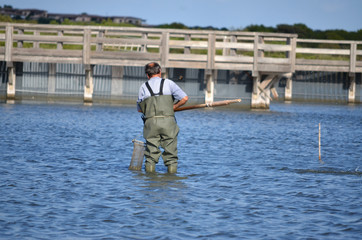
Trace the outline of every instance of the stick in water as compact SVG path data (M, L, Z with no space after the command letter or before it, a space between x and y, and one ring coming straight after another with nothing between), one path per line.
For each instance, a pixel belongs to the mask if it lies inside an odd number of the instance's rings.
M232 100L227 100L214 102L207 104L202 104L194 105L190 106L180 107L174 110L175 112L177 111L181 111L194 109L201 108L212 107L228 105L233 103L237 103L241 102L241 99L236 99Z
M323 163L323 161L321 159L321 125L319 122L319 134L318 138L319 142L319 159L320 163L324 164Z

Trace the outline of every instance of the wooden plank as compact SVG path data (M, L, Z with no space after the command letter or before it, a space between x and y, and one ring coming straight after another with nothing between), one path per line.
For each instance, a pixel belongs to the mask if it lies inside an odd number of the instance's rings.
M93 65L102 65L121 66L139 66L144 67L148 62L149 64L149 60L133 60L115 59L91 59L90 64ZM152 61L160 61L160 59L155 59Z
M207 59L207 55L188 54L169 54L169 60L186 61L204 61L206 64Z
M215 55L215 62L229 62L234 63L232 62L239 63L253 63L253 57L243 56L221 56L217 55L216 57Z
M141 44L152 45L161 45L161 40L143 39L132 39L114 38L103 38L97 37L95 38L91 38L91 43L95 43L100 44L100 43L107 44L120 44L118 45L126 44L143 45Z
M254 44L252 43L246 43L228 42L216 42L215 46L217 47L215 48L231 48L243 50L248 51L253 51L254 47Z
M296 65L296 71L319 71L336 72L349 72L349 66L345 67L341 66L342 67L332 66L327 66L309 65Z
M99 58L114 59L118 59L141 60L145 60L160 59L162 54L158 53L136 52L109 51L104 51L100 52L92 51L91 54L91 58Z
M170 40L169 42L169 46L172 47L178 47L182 48L187 47L192 47L207 48L208 46L208 42L206 41L193 41L175 40Z
M49 49L45 49L23 48L14 48L13 50L13 54L19 56L36 56L40 57L42 56L47 57L51 56L58 57L56 56L63 57L68 57L66 56L73 57L82 57L82 50L61 50Z
M265 51L276 52L291 51L291 46L289 45L281 45L271 44L267 44L263 43L265 44L259 44L258 49L264 50Z
M224 63L216 62L214 68L214 69L223 70L237 70L252 71L253 69L253 64L249 64L235 63L232 64L228 63Z
M258 63L258 65L257 67L259 72L272 72L270 73L277 72L290 72L290 65L284 65L270 64L266 64Z
M24 56L14 55L13 57L13 61L16 62L33 62L52 63L69 63L82 64L82 58L64 57L45 56Z
M174 61L169 61L167 66L165 67L170 68L183 68L200 69L206 69L207 65L206 62L192 62Z
M330 40L314 39L304 39L298 38L297 41L297 43L319 43L336 44L349 44L353 43L362 44L362 41L358 41L342 40Z
M78 43L82 43L83 41L83 37L71 36L57 36L37 35L21 35L18 34L14 35L14 40L21 41L25 41L40 42L38 41L54 43L61 42Z
M314 65L331 66L349 66L349 62L347 61L343 61L327 60L323 60L305 59L296 59L296 64L301 65Z
M318 54L335 55L348 55L350 54L350 50L338 49L331 49L313 48L296 48L296 53L301 53L314 54Z
M286 58L271 58L266 57L262 58L258 58L258 63L271 64L289 64L290 66L291 62L290 59Z

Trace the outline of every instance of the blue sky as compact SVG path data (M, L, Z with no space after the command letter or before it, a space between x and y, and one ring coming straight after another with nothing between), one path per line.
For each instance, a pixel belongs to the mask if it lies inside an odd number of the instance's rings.
M349 31L356 31L362 28L362 0L248 0L250 1L242 0L0 0L0 5L11 5L15 8L34 8L46 10L51 13L81 13L85 12L89 14L109 16L130 16L142 18L149 24L154 25L166 23L179 22L189 26L212 26L220 28L225 27L231 29L241 29L249 25L254 24L269 26L274 27L279 24L288 24L303 23L314 30L343 29Z

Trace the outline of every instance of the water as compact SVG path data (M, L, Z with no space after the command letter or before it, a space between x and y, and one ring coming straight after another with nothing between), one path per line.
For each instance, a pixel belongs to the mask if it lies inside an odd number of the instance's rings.
M270 111L245 111L220 108L213 110L195 110L176 113L181 131L179 137L179 172L175 175L168 174L160 159L156 174L128 170L133 148L132 139L141 134L142 120L134 107L85 106L69 105L1 104L0 109L1 126L0 131L0 239L360 239L362 232L362 110L362 106L326 105L272 104ZM322 165L318 160L318 122L322 127Z

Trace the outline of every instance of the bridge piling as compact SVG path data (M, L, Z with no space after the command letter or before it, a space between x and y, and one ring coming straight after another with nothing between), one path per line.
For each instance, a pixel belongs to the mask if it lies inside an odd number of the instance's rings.
M350 82L348 93L348 103L355 103L356 93L356 88L355 73L350 73L349 76L349 84Z
M93 73L94 65L86 65L85 72L85 78L84 95L84 103L92 103L93 101L93 92L94 88L93 81Z
M55 93L56 85L56 64L54 63L49 63L48 74L48 94L53 94Z
M6 99L8 103L12 103L15 99L16 83L16 78L15 67L13 63L14 62L7 62L8 79L7 88L7 99Z
M292 89L293 85L292 80L292 75L291 73L289 74L285 74L282 76L286 77L285 95L285 101L288 102L292 100Z

